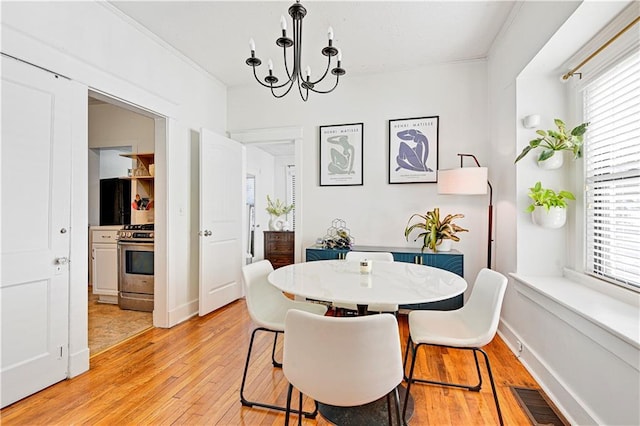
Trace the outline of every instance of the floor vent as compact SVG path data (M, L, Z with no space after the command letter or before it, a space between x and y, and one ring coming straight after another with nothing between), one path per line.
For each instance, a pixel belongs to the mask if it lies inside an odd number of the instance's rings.
M513 393L534 426L542 425L549 426L570 426L566 419L562 416L541 389L514 387L510 387Z

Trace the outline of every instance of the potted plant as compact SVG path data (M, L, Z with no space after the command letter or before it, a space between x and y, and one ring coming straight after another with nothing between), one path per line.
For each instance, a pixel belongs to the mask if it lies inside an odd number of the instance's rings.
M269 221L269 229L273 231L279 231L289 227L286 222L279 219L280 217L289 213L294 209L294 205L287 205L279 199L276 199L274 202L267 194L267 204L266 211L271 215L271 219Z
M532 219L534 223L540 226L553 229L562 227L566 221L566 208L568 207L567 200L575 200L575 196L571 192L562 190L556 193L554 190L542 187L541 182L537 182L530 190L528 195L533 201L525 211L532 213Z
M541 137L531 140L516 159L515 162L517 162L526 156L531 150L539 147L544 149L538 157L538 165L542 168L551 169L561 167L563 162L562 155L553 156L556 152L565 150L573 152L574 159L580 158L582 154L583 136L589 123L583 123L575 127L568 133L564 121L555 118L554 122L558 129L557 131L553 130L537 130L536 133Z
M468 230L456 225L452 220L465 217L462 214L448 215L441 221L439 209L435 207L433 211L428 211L425 215L417 214L413 214L409 219L405 231L405 237L408 241L409 236L413 230L418 229L425 230L416 237L414 241L423 238L422 252L427 247L434 251L449 251L451 242L460 240L456 233L459 232L467 232ZM411 224L411 221L416 217L422 220L420 222Z

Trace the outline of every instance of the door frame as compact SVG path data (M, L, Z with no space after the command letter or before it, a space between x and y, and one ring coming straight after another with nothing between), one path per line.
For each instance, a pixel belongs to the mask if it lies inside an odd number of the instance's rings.
M255 144L281 142L293 142L295 151L296 181L295 193L296 207L293 212L295 216L295 239L294 246L295 262L301 262L303 258L302 240L303 218L302 212L303 206L302 188L303 186L303 127L278 127L274 128L255 129L231 131L229 132L230 138L248 146ZM245 234L243 237L246 245L247 236Z
M170 263L166 260L168 255L167 246L167 186L167 165L166 158L169 118L157 112L106 93L89 86L88 96L121 108L150 118L154 120L154 160L156 165L161 165L155 169L154 189L155 187L154 200L155 207L154 228L162 232L155 232L154 245L154 300L153 323L154 327L169 327L168 278L167 265ZM88 139L84 147L88 150ZM87 199L84 205L88 205Z

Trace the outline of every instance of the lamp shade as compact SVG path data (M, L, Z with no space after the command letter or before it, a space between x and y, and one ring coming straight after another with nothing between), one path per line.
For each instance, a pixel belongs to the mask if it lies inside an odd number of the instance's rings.
M466 195L487 194L488 182L488 169L485 167L461 167L461 168L438 170L438 194L462 194Z

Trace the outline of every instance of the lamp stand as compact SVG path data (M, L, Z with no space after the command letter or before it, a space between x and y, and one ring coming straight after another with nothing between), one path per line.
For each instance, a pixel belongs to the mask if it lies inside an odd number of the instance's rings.
M491 182L488 179L487 182L489 189L489 195L488 218L488 231L487 254L487 268L491 269L492 265L492 261L493 225L493 190ZM460 158L460 167L463 167L463 161L464 157L471 157L479 168L481 166L474 154L457 154Z

